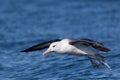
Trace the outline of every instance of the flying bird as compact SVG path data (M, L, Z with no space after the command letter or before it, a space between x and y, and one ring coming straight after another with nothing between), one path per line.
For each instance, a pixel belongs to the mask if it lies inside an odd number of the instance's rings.
M111 67L104 61L104 57L102 55L98 54L100 52L98 51L109 52L110 50L110 49L106 47L101 43L90 39L85 38L83 39L61 39L63 40L59 39L56 39L48 41L43 42L38 44L26 49L21 51L22 52L29 52L33 51L40 50L47 48L48 48L44 53L43 51L42 55L45 55L51 52L57 52L55 53L66 54L64 53L69 54L73 54L87 56L91 63L94 67L97 67L101 64L105 65L107 67L111 70Z

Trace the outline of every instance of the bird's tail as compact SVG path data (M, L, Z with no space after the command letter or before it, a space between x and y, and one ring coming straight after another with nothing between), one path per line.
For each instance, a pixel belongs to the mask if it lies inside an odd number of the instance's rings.
M104 57L98 54L96 54L97 59L100 63L104 65L111 70L112 70L110 66L104 61Z

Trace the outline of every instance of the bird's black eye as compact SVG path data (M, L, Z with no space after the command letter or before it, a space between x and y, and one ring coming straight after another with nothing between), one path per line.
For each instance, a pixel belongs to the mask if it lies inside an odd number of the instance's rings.
M51 46L53 47L57 46L55 45Z

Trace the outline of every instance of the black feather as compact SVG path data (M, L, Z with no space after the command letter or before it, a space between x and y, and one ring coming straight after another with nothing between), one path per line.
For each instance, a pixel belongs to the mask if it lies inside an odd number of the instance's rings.
M24 50L20 51L21 52L28 52L32 51L41 50L49 47L50 44L54 42L60 41L60 39L53 39L55 40L46 41L33 46Z

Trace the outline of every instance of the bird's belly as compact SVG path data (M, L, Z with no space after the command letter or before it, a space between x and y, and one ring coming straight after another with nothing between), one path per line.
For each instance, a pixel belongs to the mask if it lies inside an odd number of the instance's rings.
M65 51L64 53L76 54L81 55L92 55L96 54L96 51L95 51L88 47L83 45L78 46L76 47L77 46L72 46L68 48L65 48L64 52Z

